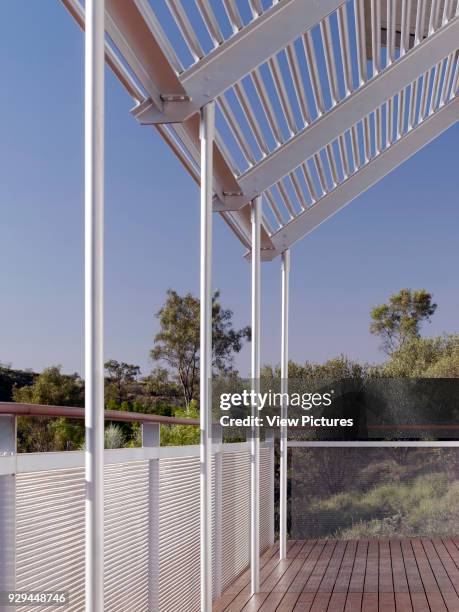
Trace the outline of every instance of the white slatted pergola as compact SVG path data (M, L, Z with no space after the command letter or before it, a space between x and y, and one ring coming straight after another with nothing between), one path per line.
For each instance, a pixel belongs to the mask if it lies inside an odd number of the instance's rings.
M61 0L80 26L86 29L86 279L86 357L88 450L87 477L92 493L87 498L87 610L102 610L103 542L103 503L101 465L103 365L102 342L103 109L103 58L135 101L132 114L140 124L154 126L201 188L201 610L212 610L211 482L211 268L212 212L219 213L245 248L252 261L252 378L256 386L259 373L260 262L282 256L282 379L286 390L288 355L288 280L290 265L289 248L459 120L459 0L85 0L86 12L79 0ZM251 580L253 593L259 588L259 538L258 505L259 437L255 430L252 437L252 491ZM281 430L281 491L280 556L286 556L287 431Z

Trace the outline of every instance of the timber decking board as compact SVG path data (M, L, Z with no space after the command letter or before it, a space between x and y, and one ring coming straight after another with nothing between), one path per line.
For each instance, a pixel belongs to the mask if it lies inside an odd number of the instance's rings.
M353 540L322 540L288 541L286 559L279 560L279 547L277 543L261 556L260 592L253 596L250 591L250 570L246 570L226 589L221 598L214 602L213 612L438 612L459 612L459 538L414 538L409 539Z

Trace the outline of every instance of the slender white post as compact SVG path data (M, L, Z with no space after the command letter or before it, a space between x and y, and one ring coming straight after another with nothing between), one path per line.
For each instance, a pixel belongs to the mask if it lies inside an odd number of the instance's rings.
M214 489L213 493L214 501L214 515L213 520L215 539L212 543L212 549L214 562L213 589L213 593L217 599L221 597L222 591L222 533L226 517L222 515L222 510L223 460L222 446L223 440L221 423L215 423L213 426L213 448L218 450L213 453L214 473Z
M149 563L148 579L149 585L148 606L148 610L157 610L159 606L159 560L158 556L159 546L159 507L158 503L159 495L159 458L149 459L149 514L148 521L149 529L148 533ZM141 429L142 437L142 447L160 447L160 424L154 423L142 423Z
M252 278L252 330L251 353L251 367L252 389L255 393L259 393L260 389L260 304L261 246L261 197L259 196L253 200L251 212L252 232L252 256L251 260ZM253 426L251 434L251 590L253 594L259 591L259 554L260 550L259 537L259 470L260 458L259 427ZM259 413L256 402L252 402L252 416L257 417Z
M0 475L0 592L15 591L16 585L16 479L15 468L11 468L12 473ZM17 440L16 417L12 415L2 414L0 418L0 456L15 456L17 452ZM11 609L6 605L4 609Z
M288 360L289 362L288 349L289 281L290 263L290 252L288 249L282 253L281 273L282 271L282 311L281 344L281 388L282 398L284 393L288 393ZM287 427L282 425L280 429L280 490L279 494L280 504L280 541L279 545L280 559L286 558L287 540L287 465L288 459L287 436ZM281 418L286 418L288 411L288 402L282 400L281 411Z
M86 550L85 554L86 570L85 578L86 598L86 612L102 612L104 608L104 449L104 370L103 347L103 236L104 214L104 0L86 0L85 69L85 416L86 438L85 468L86 488Z
M201 549L201 612L212 612L212 491L212 427L211 396L212 361L212 294L211 271L212 241L213 160L213 150L215 109L213 100L201 109L201 217L200 236L201 244L200 267L200 462L201 466L200 477L200 527Z

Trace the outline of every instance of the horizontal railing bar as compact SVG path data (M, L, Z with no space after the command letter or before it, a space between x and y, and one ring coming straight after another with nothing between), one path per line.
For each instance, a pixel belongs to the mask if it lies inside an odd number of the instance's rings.
M455 425L456 424L428 423L405 424L383 424L367 425L366 429L370 431L378 430L383 431L421 430L419 431L433 430L459 430L459 424ZM302 426L298 425L299 426L289 426L290 431L291 430L307 429L308 431L312 431L313 427L309 425Z
M8 402L0 402L0 414L13 414L18 416L49 417L62 417L78 419L84 419L86 410L82 407L53 406L33 404L27 404ZM134 422L157 423L167 425L180 425L199 426L199 420L195 419L191 419L170 417L160 415L146 414L124 411L104 410L104 416L105 420L126 422Z
M12 474L74 469L85 467L84 451L64 451L58 452L23 453L0 456L0 476ZM105 449L104 454L104 465L131 463L156 459L177 459L189 457L198 459L201 448L197 445L153 447L145 447L114 449ZM239 442L237 443L213 443L212 448L212 453L248 453L250 449L250 442ZM260 443L260 448L272 448L272 441L265 441Z
M446 448L455 448L459 447L459 441L381 441L379 440L373 441L300 441L288 440L287 445L291 448L311 447L334 448L344 448L348 447L355 448L380 448L384 447L407 448L411 447L416 448L435 448L439 447Z

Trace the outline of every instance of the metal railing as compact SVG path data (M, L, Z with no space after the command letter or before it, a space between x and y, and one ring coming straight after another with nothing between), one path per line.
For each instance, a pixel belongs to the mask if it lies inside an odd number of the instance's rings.
M191 612L200 608L200 558L199 491L200 465L199 446L160 447L160 425L199 425L197 420L105 410L105 420L140 422L142 427L142 447L104 450L104 486L105 508L104 543L105 574L104 583L105 609L111 612L153 610L176 612ZM0 590L68 591L70 599L68 610L79 611L84 609L85 567L84 560L85 480L83 451L16 453L16 420L17 416L84 418L84 408L1 403L0 412ZM212 483L213 597L217 597L249 565L250 519L250 442L225 443L217 436L212 443ZM260 547L262 552L274 542L274 447L272 438L260 444ZM26 611L48 609L28 605Z
M86 410L82 407L70 407L46 405L28 404L5 402L0 402L0 414L9 414L19 416L63 417L67 418L84 419ZM104 413L105 420L124 422L132 422L156 424L171 425L180 425L199 426L199 420L194 419L170 417L166 416L125 411L109 410L105 410Z

